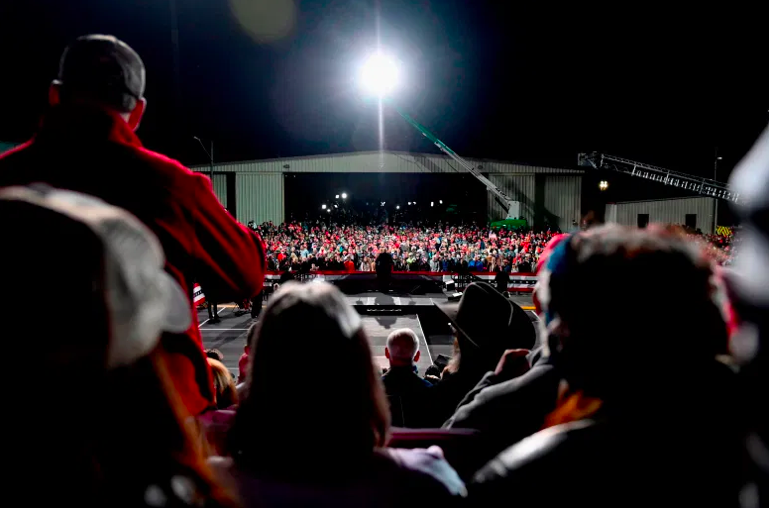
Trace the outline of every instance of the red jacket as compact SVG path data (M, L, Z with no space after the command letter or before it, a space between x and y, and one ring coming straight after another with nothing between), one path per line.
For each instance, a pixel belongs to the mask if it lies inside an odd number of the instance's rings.
M25 144L0 156L0 187L41 182L56 187L90 194L130 211L154 231L163 246L166 254L166 269L189 295L193 324L184 335L164 335L161 342L176 388L187 408L193 415L215 406L212 376L202 348L202 339L192 301L193 282L197 281L220 301L238 301L254 296L262 288L265 265L264 247L259 236L233 219L218 200L207 177L194 173L176 161L144 148L135 134L119 116L89 108L60 106L50 110L43 120L36 136Z

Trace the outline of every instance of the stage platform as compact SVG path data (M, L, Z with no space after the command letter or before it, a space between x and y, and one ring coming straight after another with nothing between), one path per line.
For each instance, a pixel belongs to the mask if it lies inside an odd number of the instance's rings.
M418 367L420 374L440 355L451 357L453 340L448 327L448 320L435 308L434 303L448 302L448 296L442 293L430 293L423 295L386 294L371 292L344 295L347 302L362 315L364 329L369 339L375 362L381 367L387 367L387 361L384 355L386 337L394 330L400 328L411 328L420 339L421 358ZM206 310L198 310L198 318L205 348L217 348L225 357L224 363L235 376L238 371L238 360L243 352L249 328L256 322L248 313L240 314L234 305L219 306L220 323L213 324L208 321L208 314ZM531 316L532 320L536 320L530 295L510 297L518 304ZM313 355L313 351L300 351L296 353ZM286 359L286 370L290 369L291 359Z

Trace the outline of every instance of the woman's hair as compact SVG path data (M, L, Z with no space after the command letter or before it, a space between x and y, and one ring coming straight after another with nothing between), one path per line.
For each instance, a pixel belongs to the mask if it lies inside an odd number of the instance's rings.
M213 375L214 386L216 394L216 403L218 409L226 409L238 403L238 399L237 392L234 380L230 372L225 365L218 360L209 357L207 359L212 371Z
M338 467L328 468L329 459L352 469L371 456L375 448L386 445L389 428L389 409L379 375L375 371L371 351L358 314L350 307L336 288L326 283L299 284L291 282L286 284L273 296L259 323L250 333L251 352L247 396L240 404L230 436L230 448L240 465L271 475L296 477L303 475L317 477L324 474L339 475Z

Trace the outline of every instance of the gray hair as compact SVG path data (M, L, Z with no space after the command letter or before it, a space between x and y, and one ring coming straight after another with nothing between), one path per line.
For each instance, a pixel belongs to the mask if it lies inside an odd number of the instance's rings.
M387 339L386 345L390 353L391 359L402 362L412 362L416 354L419 350L419 340L415 332L407 328L402 328L391 332Z

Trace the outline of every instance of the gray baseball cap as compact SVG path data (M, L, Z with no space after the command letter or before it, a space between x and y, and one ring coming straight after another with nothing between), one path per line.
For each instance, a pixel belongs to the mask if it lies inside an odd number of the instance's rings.
M128 45L113 36L93 34L79 37L66 48L60 60L58 80L65 92L86 95L127 112L133 109L137 101L143 97L146 83L145 67L139 55Z
M6 277L15 282L3 289L16 294L25 293L24 282L37 287L31 291L46 292L54 290L75 291L75 287L67 288L56 287L61 285L77 286L79 314L105 323L104 331L107 336L105 367L109 369L130 364L149 353L157 345L162 332L183 333L193 324L189 299L178 284L164 269L165 260L161 245L152 232L136 218L124 210L87 195L38 185L29 187L11 187L0 190L0 214L14 220L0 256L9 270L33 272ZM57 343L71 340L61 336ZM77 335L78 331L70 331L67 335Z

